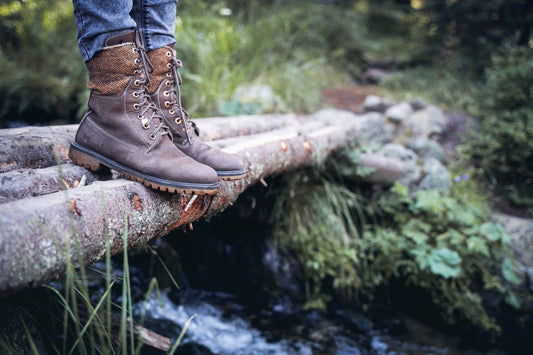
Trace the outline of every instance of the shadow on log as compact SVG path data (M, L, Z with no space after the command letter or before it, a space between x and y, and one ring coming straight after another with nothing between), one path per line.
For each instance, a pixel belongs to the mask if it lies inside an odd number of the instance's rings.
M1 207L0 222L0 297L62 277L65 273L67 256L76 264L90 264L103 258L108 240L112 254L120 253L124 248L122 236L127 233L129 249L165 235L175 228L183 228L200 219L219 212L234 202L243 191L263 178L325 161L331 153L351 146L367 133L368 122L376 118L370 114L360 116L347 112L327 110L310 116L281 115L217 118L197 120L203 139L228 152L237 154L245 159L249 173L246 178L236 181L221 181L218 194L212 197L158 192L145 187L139 183L123 179L120 175L100 176L70 163L66 155L69 143L76 130L76 126L32 127L0 131L0 152L2 172L0 176ZM400 163L394 159L368 156L361 162L378 170L381 183L391 183L401 172Z

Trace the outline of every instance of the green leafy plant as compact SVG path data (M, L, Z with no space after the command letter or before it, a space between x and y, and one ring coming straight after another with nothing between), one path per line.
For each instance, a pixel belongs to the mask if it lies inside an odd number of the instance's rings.
M471 203L467 198L468 194L454 194L446 196L435 190L419 190L412 197L404 186L396 184L389 195L381 197L378 203L384 214L382 224L367 226L363 239L368 242L364 248L365 252L373 255L374 262L370 266L374 273L381 274L384 280L394 276L403 276L408 282L424 288L432 295L433 299L443 310L443 315L451 322L457 321L457 314L484 329L499 332L499 327L484 308L480 294L484 290L493 289L502 294L506 301L513 306L519 307L510 285L519 282L512 265L513 257L510 246L510 241L501 226L490 221L483 205ZM394 268L384 268L379 265L391 265L391 257ZM394 242L394 249L387 244ZM386 258L387 263L378 261Z
M479 111L481 115L479 126L463 149L463 153L466 158L472 158L479 167L483 169L491 184L500 192L505 192L515 204L533 208L532 188L533 184L533 147L531 143L533 136L533 48L527 47L509 47L494 56L492 66L487 69L486 73L487 79L485 96L479 99Z
M308 293L308 306L323 307L332 296L331 289L348 299L372 299L376 293L388 287L393 279L402 281L405 286L413 285L425 291L442 311L442 317L451 323L465 320L485 330L498 333L501 328L485 309L481 295L487 290L492 290L501 295L501 299L514 307L520 307L511 286L521 281L516 275L509 239L501 226L490 221L487 207L471 188L473 182L463 181L454 186L449 196L435 190L421 190L411 194L407 188L398 184L365 209L372 215L365 215L364 199L358 194L330 179L307 172L293 175L288 181L286 191L278 200L278 207L276 235L284 245L294 251L303 267Z

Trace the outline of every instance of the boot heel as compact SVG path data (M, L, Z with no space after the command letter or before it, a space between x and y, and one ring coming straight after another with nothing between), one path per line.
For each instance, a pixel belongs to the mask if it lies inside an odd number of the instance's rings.
M93 171L97 171L104 167L100 162L100 161L93 157L87 154L80 151L71 145L69 151L68 155L71 160L77 164L82 166Z

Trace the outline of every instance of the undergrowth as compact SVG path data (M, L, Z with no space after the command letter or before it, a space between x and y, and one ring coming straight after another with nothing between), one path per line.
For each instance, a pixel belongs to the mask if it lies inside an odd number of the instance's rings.
M373 202L368 202L358 192L322 175L306 172L294 174L287 178L287 185L277 201L275 236L298 256L304 270L308 292L308 307L324 308L332 297L338 297L361 304L371 301L375 295L391 285L392 280L401 280L404 286L412 285L424 290L433 303L440 309L442 318L450 324L465 320L475 326L497 335L502 330L483 303L482 294L489 289L500 295L500 300L515 308L521 307L510 286L521 281L516 274L509 239L501 226L490 221L488 210L482 198L477 197L469 181L454 185L449 196L434 190L422 190L412 193L404 186L397 184Z

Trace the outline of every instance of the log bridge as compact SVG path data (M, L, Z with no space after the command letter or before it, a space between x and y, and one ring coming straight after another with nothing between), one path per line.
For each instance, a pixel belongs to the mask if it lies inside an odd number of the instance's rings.
M104 258L107 240L112 254L123 252L123 234L127 232L128 248L136 247L162 236L177 228L186 227L196 221L221 211L236 200L240 193L252 185L263 181L267 177L324 161L334 152L350 146L368 133L369 123L380 118L373 114L360 115L331 109L304 116L289 114L197 119L202 139L219 148L244 158L249 172L246 178L236 181L221 181L219 192L213 196L174 194L155 191L139 183L124 179L116 173L98 174L71 163L67 155L69 145L77 129L77 125L20 128L0 130L0 298L63 277L66 270L66 260L71 260L76 265L93 263ZM361 156L361 163L375 168L379 173L369 176L379 182L392 182L401 174L401 163L394 159L371 155Z

